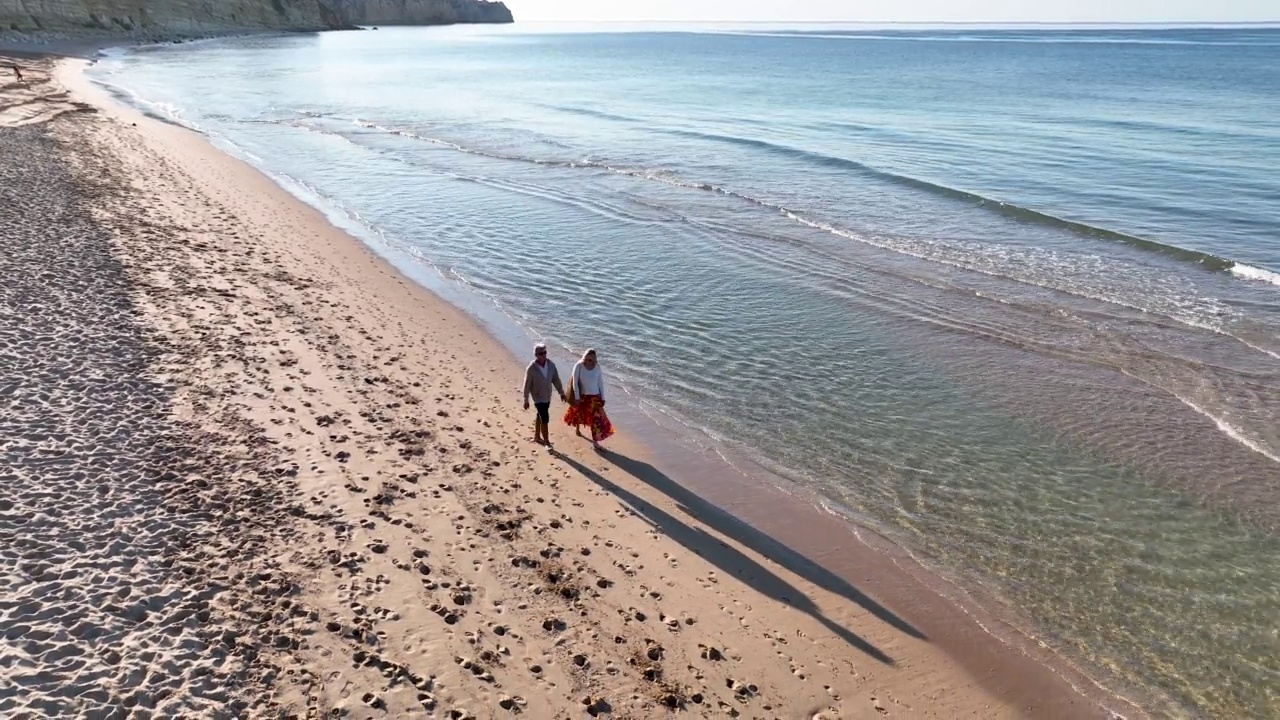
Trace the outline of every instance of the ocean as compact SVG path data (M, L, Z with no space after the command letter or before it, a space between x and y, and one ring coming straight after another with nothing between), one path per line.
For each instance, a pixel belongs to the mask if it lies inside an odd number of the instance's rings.
M945 575L1001 598L1029 634L1112 691L1167 717L1280 717L1280 123L1280 28L769 25L515 27L414 28L229 39L110 52L90 76L157 117L197 129L321 209L414 277L475 315L523 353L532 338L546 339L563 360L595 346L610 381L634 411L742 469L758 468L855 523L876 530Z

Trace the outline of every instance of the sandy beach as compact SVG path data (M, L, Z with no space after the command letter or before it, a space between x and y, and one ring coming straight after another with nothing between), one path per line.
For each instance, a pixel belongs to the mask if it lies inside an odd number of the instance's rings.
M522 365L470 318L413 282L251 167L222 153L195 133L120 107L81 76L84 60L18 59L26 84L0 70L0 272L0 481L0 715L7 717L532 717L960 718L1106 718L1096 689L1030 644L1006 644L987 632L980 614L931 589L903 559L864 543L843 522L764 488L718 488L622 435L601 455L555 421L552 453L530 442L532 415L519 406ZM1142 712L1106 699L1129 719Z

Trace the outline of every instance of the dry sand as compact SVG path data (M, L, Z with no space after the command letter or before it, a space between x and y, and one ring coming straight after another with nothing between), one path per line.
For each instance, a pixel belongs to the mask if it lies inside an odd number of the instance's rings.
M117 107L79 75L80 63L24 60L28 88L0 73L0 274L0 557L0 717L666 717L836 718L1093 717L1104 714L1057 675L983 634L976 621L923 591L889 561L861 566L869 584L860 590L705 501L656 469L645 449L620 440L600 456L556 422L551 453L529 442L532 414L520 410L521 365L463 314L414 284L267 178L189 132ZM896 589L897 597L872 598L867 586Z

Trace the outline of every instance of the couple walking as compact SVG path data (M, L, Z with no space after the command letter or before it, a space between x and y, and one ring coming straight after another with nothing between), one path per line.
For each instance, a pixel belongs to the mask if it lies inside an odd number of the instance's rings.
M553 387L568 406L564 415L564 422L575 427L575 432L582 437L581 425L589 427L593 446L599 449L599 443L613 434L614 430L605 412L604 382L594 349L588 349L572 370L567 394L554 363L548 358L546 344L540 343L535 346L535 360L527 367L523 393L525 410L529 409L531 397L537 412L535 423L535 442L549 446L549 411Z

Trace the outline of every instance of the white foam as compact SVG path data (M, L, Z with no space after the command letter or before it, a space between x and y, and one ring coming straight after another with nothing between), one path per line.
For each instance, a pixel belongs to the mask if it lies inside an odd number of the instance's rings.
M1280 456L1269 451L1259 443L1245 436L1241 430L1184 398L1177 398L1197 412L1203 414L1214 422L1221 432L1246 447L1276 463L1280 463Z
M141 96L138 92L127 86L119 83L110 82L97 78L90 78L91 82L103 88L113 95L117 100L129 106L148 114L194 131L204 133L204 129L197 123L187 118L182 109L171 103L150 100Z
M117 61L125 57L130 52L131 48L127 46L113 46L98 50L96 54L99 59Z
M1229 270L1234 275L1249 280L1258 281L1280 286L1280 272L1271 271L1236 262Z
M1256 440L1247 436L1242 430L1189 399L1158 385L1153 384L1121 367L1121 372L1156 388L1165 391L1194 411L1211 420L1217 427L1219 431L1236 442L1276 463L1280 464L1280 456Z

